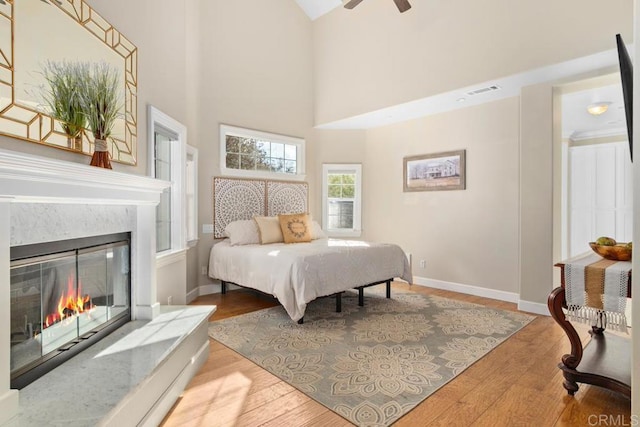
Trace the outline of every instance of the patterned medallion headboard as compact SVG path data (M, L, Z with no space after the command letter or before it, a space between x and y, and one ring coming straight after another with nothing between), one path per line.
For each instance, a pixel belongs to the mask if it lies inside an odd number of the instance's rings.
M274 181L268 180L214 177L213 187L214 213L214 238L223 238L226 225L233 221L251 219L255 216L274 216L280 214L308 212L308 183L304 182Z

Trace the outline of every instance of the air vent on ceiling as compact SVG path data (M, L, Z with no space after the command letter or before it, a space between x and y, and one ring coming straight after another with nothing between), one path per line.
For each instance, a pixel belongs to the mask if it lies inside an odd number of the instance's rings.
M496 85L492 85L490 86L484 87L470 91L466 93L469 96L473 96L482 94L499 90L502 88Z

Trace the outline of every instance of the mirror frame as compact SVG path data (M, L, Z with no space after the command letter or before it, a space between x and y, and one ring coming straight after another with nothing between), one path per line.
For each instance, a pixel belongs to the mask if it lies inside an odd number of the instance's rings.
M137 165L137 48L133 44L82 0L50 0L49 4L64 13L124 59L124 81L125 89L124 110L125 132L124 139L109 138L108 145L112 161L132 165ZM11 88L11 103L0 103L0 134L30 142L42 144L47 146L92 156L94 149L93 133L86 129L82 132L82 150L62 146L48 141L53 135L66 136L61 129L59 121L35 109L15 104L15 89L13 84L15 76L14 51L16 45L15 34L14 4L17 0L5 0L6 6L0 6L0 20L7 20L11 29L11 39L10 52L0 50L0 85ZM2 123L7 121L19 125L23 131L20 135L2 129ZM8 8L8 13L2 10Z

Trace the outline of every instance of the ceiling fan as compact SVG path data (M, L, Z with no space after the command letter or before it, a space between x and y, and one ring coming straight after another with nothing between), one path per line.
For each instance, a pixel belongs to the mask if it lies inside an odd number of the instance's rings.
M411 8L411 6L408 0L393 0L401 13L405 12L406 11ZM347 9L352 9L363 1L364 0L350 0L343 6Z

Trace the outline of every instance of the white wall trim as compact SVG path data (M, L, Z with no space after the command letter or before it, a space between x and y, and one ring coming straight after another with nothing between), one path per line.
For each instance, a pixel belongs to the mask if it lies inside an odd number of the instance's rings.
M197 288L198 292L198 296L208 295L222 292L221 291L221 286L218 280L214 282L206 285L202 285ZM227 290L241 289L241 287L228 283L227 286Z
M478 296L498 300L514 303L518 303L519 299L518 293L497 290L471 285L455 283L432 279L414 276L413 284L438 289L451 291L465 294Z
M129 174L77 163L60 161L34 155L18 153L7 150L0 149L0 195L8 197L13 197L15 201L26 203L71 203L135 205L147 204L157 206L161 192L171 184L168 182L137 175Z
M546 304L539 303L528 301L522 300L518 300L518 310L539 315L550 316L550 313Z
M186 298L186 304L190 304L192 302L198 297L201 295L199 286L191 291L187 293Z
M161 253L156 256L156 269L161 268L171 264L186 260L186 256L187 248L181 249L172 251L168 251Z

